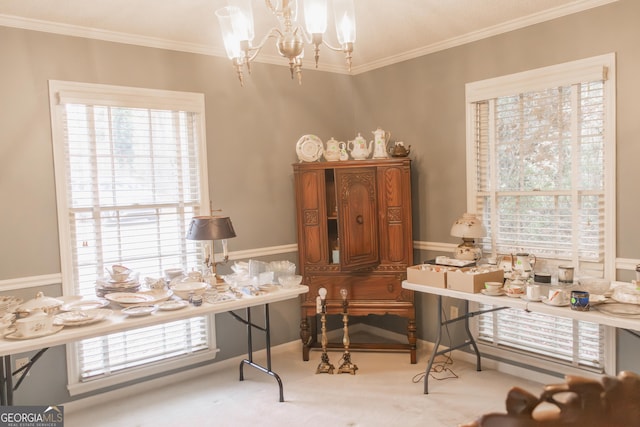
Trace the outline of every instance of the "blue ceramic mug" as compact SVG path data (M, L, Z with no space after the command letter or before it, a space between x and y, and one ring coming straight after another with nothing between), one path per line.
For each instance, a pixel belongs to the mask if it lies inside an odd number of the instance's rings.
M571 309L579 311L589 311L589 292L585 291L575 291L575 290L571 292L571 300L570 298Z

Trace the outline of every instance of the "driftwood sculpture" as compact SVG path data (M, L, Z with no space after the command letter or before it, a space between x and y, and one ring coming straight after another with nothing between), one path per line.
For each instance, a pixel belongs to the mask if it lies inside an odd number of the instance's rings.
M623 370L617 377L605 376L599 381L576 376L565 376L566 383L545 386L539 398L516 386L509 391L506 401L507 413L492 413L484 415L474 422L460 427L570 427L574 426L587 427L640 427L640 375Z

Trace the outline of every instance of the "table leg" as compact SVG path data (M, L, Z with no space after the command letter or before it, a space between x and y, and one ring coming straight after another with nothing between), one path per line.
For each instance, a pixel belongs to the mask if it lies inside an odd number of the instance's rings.
M5 356L0 358L0 406L7 406L8 391L7 384L7 376L5 368L6 364L10 366L11 362L11 356ZM9 375L11 374L9 371Z
M428 363L425 371L424 384L424 394L428 394L428 381L432 366L435 358L438 352L438 347L439 347L442 335L442 327L444 326L442 322L442 296L437 296L437 321L438 327L436 340Z
M469 314L464 315L464 324L466 332L468 337L468 341L472 346L476 355L476 362L477 368L476 366L477 371L481 371L481 358L479 350L476 342L473 336L469 327L469 318L476 314L474 313L469 313L469 307L468 300L465 300L465 312Z
M468 301L465 301L465 314L455 318L443 321L442 310L442 295L437 295L437 320L438 328L437 335L433 350L431 355L425 372L424 383L424 394L428 394L428 380L435 357L445 354L457 349L471 345L476 356L477 371L481 371L481 356L476 342L471 332L469 325L469 318L478 315L508 308L506 307L496 307L489 309L472 312L468 311ZM446 325L463 320L466 334L465 340L460 344L456 345L450 344L449 348L444 350L438 351L440 345L442 334L442 330Z
M244 365L249 365L275 378L278 384L279 390L279 401L284 403L283 384L278 374L277 374L271 370L271 354L270 331L270 326L269 305L265 304L264 312L265 314L265 327L263 328L251 322L251 307L246 307L246 319L244 319L233 312L229 312L234 318L247 326L247 359L242 360L239 367L239 380L244 381ZM253 361L252 328L255 328L264 332L265 332L267 367L264 367L258 364Z

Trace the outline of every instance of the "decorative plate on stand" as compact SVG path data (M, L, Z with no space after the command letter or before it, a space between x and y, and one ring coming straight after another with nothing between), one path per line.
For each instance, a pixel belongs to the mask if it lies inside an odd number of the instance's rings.
M303 135L298 141L296 145L296 152L298 157L301 162L313 162L318 160L322 155L324 150L323 148L323 144L319 137L312 135Z

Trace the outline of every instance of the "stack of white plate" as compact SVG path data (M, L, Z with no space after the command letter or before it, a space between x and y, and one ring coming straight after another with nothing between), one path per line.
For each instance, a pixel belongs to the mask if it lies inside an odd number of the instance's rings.
M135 275L130 275L128 279L124 281L118 281L111 279L103 278L96 281L96 292L97 296L102 297L108 294L118 292L136 292L140 290L141 285L138 279L138 274L133 274Z

